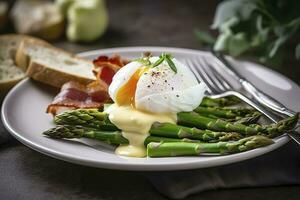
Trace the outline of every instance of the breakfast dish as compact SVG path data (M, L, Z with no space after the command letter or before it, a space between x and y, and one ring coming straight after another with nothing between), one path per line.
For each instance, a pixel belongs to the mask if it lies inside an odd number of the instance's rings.
M96 139L92 137L87 138L85 134L76 135L77 138L71 138L57 139L43 135L42 133L53 128L53 114L56 120L64 115L74 114L78 111L86 111L93 110L97 112L97 116L113 103L108 93L109 86L115 73L129 62L139 58L141 52L150 51L158 57L163 52L168 52L181 63L185 65L194 59L209 56L206 52L184 49L160 47L126 47L100 50L79 54L87 60L95 60L93 70L96 75L95 80L87 84L74 82L71 77L69 83L60 88L61 92L44 84L39 84L40 80L25 79L10 91L4 100L1 114L3 123L9 132L20 141L31 148L52 157L79 164L103 168L129 170L179 170L218 166L256 157L278 148L287 143L289 139L285 134L279 133L279 137L272 138L272 144L264 147L242 152L238 149L235 153L226 151L226 145L222 145L222 152L206 153L202 151L201 156L193 154L193 156L167 157L152 158L148 157L142 158L121 156L114 153L120 143L128 140L121 137L117 138L109 136L122 136L120 131L111 131L116 125L110 126L106 125L106 134L97 134L98 128L87 127L87 124L81 124L77 122L73 124L62 123L57 125L57 130L61 127L75 130L80 127L81 133L95 133ZM232 63L258 87L276 98L294 110L299 110L300 89L295 83L271 70L253 63L235 61ZM237 142L241 138L237 133L228 134L231 138L222 137L223 131L204 131L208 133L212 133L218 140L213 139L209 134L204 134L206 140L202 141L200 137L196 139L187 139L175 137L178 132L174 131L172 135L161 135L156 131L157 135L151 134L145 142L161 142L161 138L168 139L168 144L172 141L171 149L175 149L173 145L184 142L185 149L187 141L201 141L201 143L187 144L188 148L205 145L209 151L218 144L227 144L235 143L232 147L243 141ZM248 108L240 105L236 99L230 97L225 99L211 99L205 96L195 112L210 111L204 115L212 119L211 111L219 118L225 118L214 109L226 111L230 108L241 108L247 110ZM247 123L261 123L263 116L256 122L258 113L254 112L252 116L248 116L238 122ZM100 54L109 56L96 59ZM184 125L177 123L171 125L176 127ZM49 114L44 114L47 106ZM89 132L81 132L83 127ZM109 138L112 144L107 144ZM98 105L86 104L88 103L95 103ZM99 125L104 121L99 120ZM120 57L114 57L117 53ZM232 118L226 120L232 122ZM160 140L148 140L152 138ZM113 142L113 138L118 139ZM273 128L268 130L277 130Z
M198 82L195 76L188 67L169 54L163 53L158 56L153 56L148 51L143 57L124 62L118 56L111 58L101 56L94 61L96 68L95 72L97 80L85 86L79 86L73 82L65 84L59 94L48 108L48 112L52 113L57 126L44 132L49 137L62 139L87 138L99 140L110 144L119 145L115 150L116 155L131 157L147 157L197 156L207 153L226 154L242 152L269 145L274 143L272 139L294 128L298 120L298 115L283 120L276 124L261 125L257 123L262 114L251 108L240 106L240 101L232 97L216 99L205 97L206 85L202 82ZM76 101L72 106L59 108L58 101ZM109 67L113 71L105 76L103 68ZM88 92L91 88L95 88L92 93ZM51 109L54 104L55 110ZM116 60L120 62L112 62Z

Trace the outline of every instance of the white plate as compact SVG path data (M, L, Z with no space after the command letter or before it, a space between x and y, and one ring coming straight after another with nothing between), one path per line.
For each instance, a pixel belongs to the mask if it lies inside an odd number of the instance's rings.
M127 170L145 170L149 171L170 170L179 170L209 167L227 164L253 158L271 151L283 145L290 139L286 136L276 139L275 144L266 147L232 155L222 156L177 157L171 158L126 158L115 155L113 149L100 145L96 148L92 148L77 142L59 140L55 140L42 136L42 132L54 126L51 116L45 113L46 107L52 100L55 94L50 88L28 79L26 79L13 88L4 100L2 110L2 119L5 126L12 135L24 144L42 153L56 158L74 163L96 167ZM281 75L271 70L252 63L242 62L235 62L238 66L238 70L257 86L266 92L270 94L294 110L300 110L300 88L293 82ZM192 59L196 57L207 56L208 53L201 51L175 48L159 47L131 47L127 48L117 48L93 51L80 54L82 56L91 59L96 57L101 54L109 55L116 54L129 58L139 57L143 51L150 51L156 54L163 52L167 52L171 53L180 60Z

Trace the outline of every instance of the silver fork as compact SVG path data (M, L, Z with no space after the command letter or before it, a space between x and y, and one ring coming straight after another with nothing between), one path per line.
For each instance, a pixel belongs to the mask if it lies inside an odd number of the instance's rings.
M206 84L208 88L207 93L209 97L214 98L218 98L230 96L235 96L262 113L272 121L276 123L281 119L276 115L265 109L264 107L250 99L244 95L239 92L235 91L231 88L230 83L227 81L221 80L223 79L219 74L214 71L213 67L210 67L207 62L203 59L192 59L186 61L191 70L194 74L199 82L201 81L205 83L207 83Z
M212 66L204 59L199 59L187 60L186 62L198 80L198 81L202 81L207 84L208 90L208 96L212 98L217 98L229 96L235 96L237 97L246 103L259 111L272 121L276 123L282 119L282 118L275 114L271 112L254 100L250 99L246 96L239 92L233 90L231 85L224 77L220 75L218 71ZM300 144L300 136L296 131L292 131L287 133L293 140Z

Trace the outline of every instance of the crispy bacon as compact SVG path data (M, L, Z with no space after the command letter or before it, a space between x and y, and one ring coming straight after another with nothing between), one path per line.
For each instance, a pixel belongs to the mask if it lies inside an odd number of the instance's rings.
M100 80L104 82L107 86L109 86L115 73L122 67L128 63L128 60L122 59L121 58L119 55L114 55L113 57L101 56L100 56L96 59L93 61L95 68L94 66L94 71L93 71L98 80Z
M117 55L110 58L106 56L100 56L93 61L95 67L93 72L97 78L97 80L87 85L79 84L81 83L71 82L65 83L62 87L60 93L55 97L53 102L49 105L46 112L54 115L58 114L66 110L82 108L98 108L102 107L104 103L111 101L107 91L110 84L115 73L129 61L122 59Z
M65 84L64 84L59 94L55 97L53 102L48 106L47 111L47 112L52 114L55 115L60 113L63 111L72 109L85 108L98 108L102 107L105 102L109 102L110 99L107 92L104 88L100 87L100 83L97 87L86 86L79 83L73 82L69 82ZM97 85L95 84L93 83L93 85Z

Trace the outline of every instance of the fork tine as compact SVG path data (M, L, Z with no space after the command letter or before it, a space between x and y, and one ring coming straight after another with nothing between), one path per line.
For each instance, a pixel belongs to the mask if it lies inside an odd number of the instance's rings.
M215 93L219 93L221 92L220 88L216 85L216 83L214 79L208 72L204 63L201 60L204 58L198 60L194 60L194 65L199 67L196 68L198 72L198 74L199 72L202 77L203 75L203 79L206 80L207 80L207 85L208 83L210 87L214 92Z
M195 72L196 72L197 75L201 77L201 79L204 83L205 81L207 85L211 85L212 84L210 79L208 78L210 77L206 77L206 74L203 74L202 71L202 67L201 65L203 64L199 63L198 63L193 60L192 61L191 59L190 64Z
M205 59L202 59L198 61L201 62L203 67L202 72L202 73L206 74L207 77L209 77L214 86L214 87L218 92L222 92L226 90L226 88L224 88L222 82L218 80L213 72L212 73L211 67L206 61L205 63Z
M214 66L216 65L212 66L212 69L219 79L223 81L223 83L224 87L225 87L229 90L233 88L234 88L230 82L223 76L219 70L217 70L217 68L220 69L220 66Z
M197 73L198 74L200 75L202 79L210 89L211 89L212 93L219 93L218 88L216 88L214 82L212 81L210 76L208 76L208 75L203 69L202 63L197 62L194 60L191 61L193 68L194 66L194 69Z
M232 87L231 83L228 82L218 71L214 70L216 75L216 79L217 78L222 82L224 87L228 90L232 90L233 86Z
M223 77L221 77L219 72L215 69L213 65L208 62L207 59L203 59L203 63L205 63L206 68L208 72L209 72L214 79L217 85L220 89L224 91L224 90L228 90L231 89L231 88L227 82Z
M190 60L188 59L184 61L186 64L189 69L190 67L190 69L195 76L198 82L199 82L203 81L199 74L197 73L190 62Z
M188 66L196 77L199 82L204 82L207 86L208 93L212 94L213 92L211 88L210 83L208 83L206 79L201 76L201 73L199 73L197 65L193 65L195 64L190 60L188 60L190 59L186 60L186 62Z

